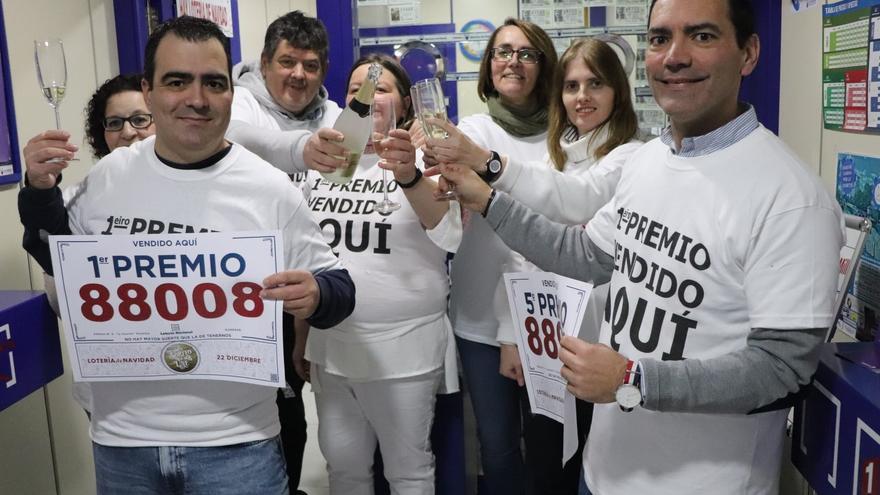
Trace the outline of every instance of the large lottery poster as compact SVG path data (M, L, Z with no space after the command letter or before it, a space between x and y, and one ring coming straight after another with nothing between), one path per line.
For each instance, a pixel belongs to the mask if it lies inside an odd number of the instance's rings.
M826 129L858 133L880 133L880 0L845 0L824 6L823 11L823 118Z
M50 236L50 246L61 315L65 323L67 348L75 381L110 381L202 379L232 381L277 387L284 383L283 350L280 303L260 298L263 278L281 270L280 232L256 232L148 235Z

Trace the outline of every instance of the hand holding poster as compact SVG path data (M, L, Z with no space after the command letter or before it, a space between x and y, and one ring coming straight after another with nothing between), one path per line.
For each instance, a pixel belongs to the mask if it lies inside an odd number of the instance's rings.
M509 273L504 275L511 312L516 331L520 356L532 411L562 422L564 415L565 380L560 375L562 364L559 358L560 341L563 335L577 336L584 316L592 284L571 279L551 273L541 272Z
M262 279L281 270L280 232L267 232L108 236L50 236L50 246L61 315L66 329L66 340L76 381L156 380L182 378L216 379L277 386L284 384L281 316L282 302L263 300L260 296Z

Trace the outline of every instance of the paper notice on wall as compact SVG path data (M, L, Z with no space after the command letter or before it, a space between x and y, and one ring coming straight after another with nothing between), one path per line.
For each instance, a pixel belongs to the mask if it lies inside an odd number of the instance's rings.
M640 2L642 5L621 5L618 0L618 4L613 7L608 7L607 20L609 26L632 25L646 26L648 17L648 6L644 5L644 2Z
M571 27L584 27L584 9L579 6L577 7L555 8L554 11L554 27L560 28Z
M648 86L648 82L646 72L645 61L647 48L646 35L641 34L632 36L625 36L624 39L633 47L635 56L634 69L630 77L630 83L633 88Z
M411 25L420 23L421 16L420 12L421 0L387 0L388 10L388 19L389 25Z
M548 28L554 24L554 13L552 8L522 8L520 11L520 15L521 19L534 23L545 28Z
M231 39L234 35L233 20L231 0L177 0L177 17L187 15L204 19L211 21L218 25L225 35Z
M357 0L357 7L381 6L387 5L389 0Z

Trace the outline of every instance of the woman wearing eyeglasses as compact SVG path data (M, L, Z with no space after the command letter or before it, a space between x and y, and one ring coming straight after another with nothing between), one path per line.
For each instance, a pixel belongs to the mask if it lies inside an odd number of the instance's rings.
M141 74L117 75L107 80L95 92L87 105L85 127L86 139L92 149L93 156L100 159L119 147L127 146L156 134L152 116L146 106L141 90ZM72 159L79 147L69 142L70 133L59 130L48 130L30 139L23 150L24 159L28 163L56 160L66 161ZM86 382L73 383L73 397L89 415L91 410L91 390ZM44 281L50 303L57 313L57 297L54 290L54 281L52 277L44 273ZM62 195L65 205L70 198L75 187L63 188ZM25 243L39 234L25 230Z
M527 414L525 424L521 421L521 396L525 398L521 374L518 382L502 376L506 353L517 354L506 295L496 293L502 274L515 258L515 253L508 249L478 214L464 219L464 233L459 249L452 263L451 275L450 314L477 424L484 483L488 495L514 495L523 493L527 482L543 476L532 469L535 464L527 453L525 470L520 444L524 426L527 440L544 436L530 434L531 415ZM541 160L547 153L548 112L552 78L557 62L556 52L548 35L537 24L517 19L507 19L491 36L480 66L478 94L487 104L488 112L462 118L457 128L448 123L449 138L442 141L429 139L425 151L427 164L433 164L431 157L444 161L449 156L457 157L467 152L468 158L484 165L495 156L493 150L525 160ZM526 450L541 455L539 447L531 447L527 441Z
M152 116L146 106L141 89L141 74L120 75L106 81L94 94L88 104L86 111L86 138L92 148L95 157L102 158L118 147L128 146L155 134Z
M617 55L607 43L594 39L575 41L562 55L552 79L554 86L550 106L549 152L545 164L526 164L523 158L505 150L495 171L471 158L480 152L477 145L450 128L451 138L460 140L459 149L453 150L444 143L429 140L435 155L446 164L443 174L456 183L461 205L473 209L476 204L485 205L491 189L487 182L554 220L571 224L586 223L614 194L624 161L641 145L636 139L637 123L627 76ZM579 458L575 455L556 479L551 474L561 466L562 427L545 418L525 415L526 471L536 473L532 478L526 477L527 494L577 494ZM593 292L579 335L582 339L596 341L608 287L597 287ZM506 376L522 381L522 368L517 354L507 356L502 343L501 372ZM515 261L504 267L503 271L528 271L536 269L514 252ZM588 426L591 407L578 408L583 414L584 426ZM462 169L463 164L482 175L448 172ZM505 342L504 330L513 326L500 324L498 334L499 342ZM503 286L500 280L496 297L503 297Z

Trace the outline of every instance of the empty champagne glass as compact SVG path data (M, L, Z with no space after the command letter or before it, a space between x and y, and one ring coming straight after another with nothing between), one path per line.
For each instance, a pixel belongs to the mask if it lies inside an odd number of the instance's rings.
M374 151L379 154L381 147L380 145L382 140L388 137L391 131L396 128L396 118L393 99L390 95L383 97L377 95L373 102L372 115L372 135L371 139ZM388 189L387 170L382 168L383 192L383 200L378 203L375 208L380 215L386 216L397 210L402 206L398 203L390 200L388 194Z
M34 51L35 63L38 80L42 93L54 111L57 129L61 129L59 106L65 95L67 74L66 60L62 41L58 39L51 39L47 40L34 40Z
M445 139L449 137L447 131L432 121L436 120L447 121L445 99L440 80L436 78L431 78L419 81L411 87L411 96L417 118L426 136L435 139ZM454 184L449 183L450 190L441 196L447 199L455 198Z

